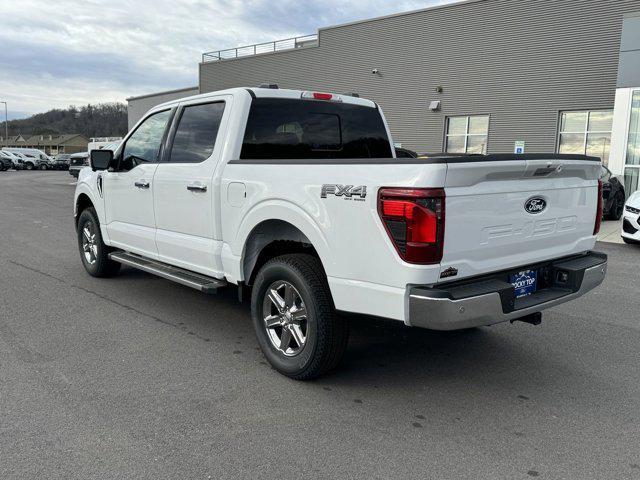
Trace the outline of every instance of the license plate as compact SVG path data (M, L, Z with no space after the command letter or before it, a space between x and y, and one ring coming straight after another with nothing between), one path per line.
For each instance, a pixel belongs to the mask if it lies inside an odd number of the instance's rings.
M533 270L526 270L510 276L510 283L515 287L515 297L519 298L527 296L535 292L537 283L537 271Z

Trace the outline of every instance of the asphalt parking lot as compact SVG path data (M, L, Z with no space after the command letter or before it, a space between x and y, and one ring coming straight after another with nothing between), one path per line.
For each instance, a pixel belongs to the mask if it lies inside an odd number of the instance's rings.
M435 333L368 318L351 318L352 332L346 360L337 372L311 383L294 382L272 371L258 350L250 322L248 304L238 304L234 289L212 297L129 268L117 278L102 280L87 276L79 261L72 216L73 179L65 172L2 172L0 180L0 478L332 478L615 479L640 478L640 248L603 243L597 247L610 255L608 278L600 288L585 297L546 312L541 326L502 325L454 334Z

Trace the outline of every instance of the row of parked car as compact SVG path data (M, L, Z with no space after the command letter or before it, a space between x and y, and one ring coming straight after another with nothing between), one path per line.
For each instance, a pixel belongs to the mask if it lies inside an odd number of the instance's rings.
M19 170L48 170L53 169L62 170L68 168L68 161L65 161L65 154L54 157L50 157L40 150L35 149L3 147L0 151L0 170L5 171L10 169Z
M16 148L5 148L0 149L0 171L5 171L10 169L17 170L69 170L71 164L76 164L84 166L88 157L88 152L84 152L73 154L59 154L53 157L47 155L41 151L36 149Z

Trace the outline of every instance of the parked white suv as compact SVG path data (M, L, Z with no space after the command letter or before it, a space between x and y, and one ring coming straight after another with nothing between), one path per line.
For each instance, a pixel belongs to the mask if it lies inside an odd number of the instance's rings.
M599 185L600 161L593 157L562 155L439 156L430 158L395 158L392 140L382 112L374 102L352 96L274 89L231 89L182 99L154 107L131 131L116 151L92 150L90 168L81 169L75 195L75 214L81 260L91 276L113 276L123 263L209 293L230 284L251 291L252 318L260 346L270 363L283 374L299 379L314 378L337 364L347 345L347 325L337 311L356 312L401 321L407 325L442 330L453 330L518 320L539 324L540 310L577 298L601 283L606 273L607 256L593 251L602 214L602 203Z

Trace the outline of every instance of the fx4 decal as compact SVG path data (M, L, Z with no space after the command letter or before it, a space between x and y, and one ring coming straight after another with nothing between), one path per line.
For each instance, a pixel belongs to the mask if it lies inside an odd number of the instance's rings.
M362 201L366 198L366 186L341 185L337 184L323 184L321 191L321 198L327 198L327 195L333 195L337 197L344 197L346 201L352 199ZM353 198L358 197L360 198Z

